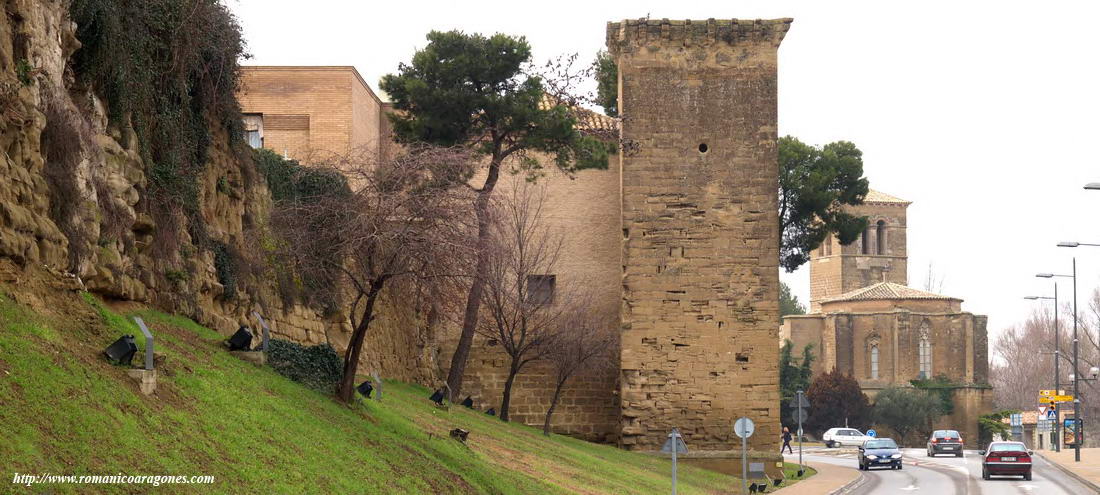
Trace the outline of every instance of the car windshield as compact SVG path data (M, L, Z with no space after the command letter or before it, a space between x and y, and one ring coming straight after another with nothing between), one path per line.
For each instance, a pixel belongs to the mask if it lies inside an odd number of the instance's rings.
M992 452L1021 452L1026 451L1026 447L1021 443L998 443L991 445L989 450Z
M878 439L876 440L870 440L864 443L864 449L896 449L897 447L896 443L891 439Z

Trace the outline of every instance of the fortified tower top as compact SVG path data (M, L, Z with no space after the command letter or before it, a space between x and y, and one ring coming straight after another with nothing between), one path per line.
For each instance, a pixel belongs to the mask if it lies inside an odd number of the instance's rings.
M766 20L712 19L702 20L638 19L607 23L607 45L614 56L634 54L644 51L651 53L659 52L662 48L683 49L697 47L708 47L717 48L723 44L731 47L745 43L769 43L778 48L794 19L788 18ZM734 61L719 57L705 62L715 62L719 65Z

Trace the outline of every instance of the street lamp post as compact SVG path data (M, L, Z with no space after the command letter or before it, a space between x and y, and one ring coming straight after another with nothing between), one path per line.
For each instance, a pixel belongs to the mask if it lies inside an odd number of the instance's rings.
M1058 315L1059 311L1058 300L1058 288L1057 283L1054 283L1054 297L1040 296L1028 296L1024 299L1033 300L1053 300L1054 306L1054 349L1051 353L1054 357L1054 390L1055 395L1061 395L1060 388L1060 332L1058 322ZM1060 413L1057 401L1050 404L1054 408L1055 414L1053 433L1054 437L1052 442L1055 452L1060 452L1061 437L1060 424Z
M1042 278L1065 277L1073 278L1073 367L1074 373L1076 376L1078 371L1079 353L1077 300L1076 260L1077 259L1073 258L1073 270L1071 275L1061 275L1049 273L1042 273L1035 275ZM1080 450L1082 437L1081 426L1083 423L1082 412L1080 406L1078 381L1074 379L1073 384L1074 408L1074 440L1075 462L1080 462ZM1058 245L1064 247L1077 247L1080 243L1059 243Z
M1085 185L1083 189L1090 190L1100 190L1100 182L1092 182Z

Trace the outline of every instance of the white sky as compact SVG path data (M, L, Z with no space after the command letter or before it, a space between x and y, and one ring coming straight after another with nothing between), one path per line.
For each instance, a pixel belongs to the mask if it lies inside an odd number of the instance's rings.
M1056 248L1058 240L1100 243L1100 191L1083 191L1082 184L1100 180L1100 156L1089 151L1098 141L1100 105L1100 2L934 1L909 2L765 1L452 1L374 2L343 0L227 0L240 19L253 59L245 63L263 65L354 65L375 90L380 77L411 57L430 29L525 35L532 45L536 60L576 52L588 61L604 44L606 21L643 17L680 19L793 17L795 21L779 51L779 131L817 145L840 139L853 141L864 152L865 172L873 188L914 202L909 209L910 286L923 288L929 262L945 278L944 293L965 299L964 310L989 315L990 341L1004 327L1023 318L1034 304L1021 296L1050 294L1051 281L1034 277L1035 272L1070 272L1071 256L1078 255L1080 302L1100 283L1100 248ZM804 303L808 300L808 269L781 275ZM1065 278L1059 293L1068 302L1072 287Z

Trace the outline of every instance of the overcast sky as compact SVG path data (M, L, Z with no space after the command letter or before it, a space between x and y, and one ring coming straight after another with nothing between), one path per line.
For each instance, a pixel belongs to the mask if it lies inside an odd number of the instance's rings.
M964 310L989 316L990 341L1004 327L1024 318L1034 304L1022 296L1050 294L1052 282L1034 277L1035 272L1070 272L1072 255L1078 255L1080 303L1100 282L1100 248L1056 248L1061 240L1100 243L1100 191L1083 191L1085 182L1100 182L1100 156L1096 149L1100 125L1100 2L951 2L691 1L447 1L371 2L344 0L227 0L241 21L254 65L354 65L375 90L379 78L409 59L430 29L526 35L538 60L575 51L587 59L604 46L606 21L644 17L677 19L794 17L795 21L779 51L779 131L818 145L837 140L852 140L864 153L865 173L874 188L913 202L909 209L909 285L923 289L929 264L945 279L942 292L964 299ZM808 300L808 269L781 276L804 302ZM1071 283L1065 278L1059 293L1069 302Z

